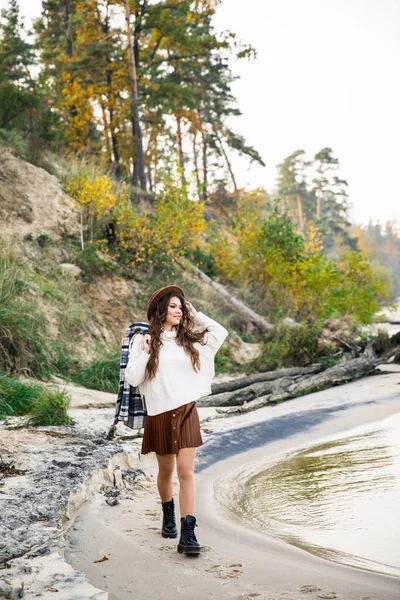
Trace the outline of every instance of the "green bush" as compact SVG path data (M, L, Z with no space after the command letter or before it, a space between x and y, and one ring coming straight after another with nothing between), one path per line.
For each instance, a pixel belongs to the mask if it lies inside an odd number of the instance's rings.
M39 308L37 300L29 296L29 277L27 269L18 261L15 244L8 248L3 241L0 245L0 369L6 371L31 368L35 369L38 365L36 357L41 357L41 365L46 365L42 360L46 335L44 316Z
M384 357L385 355L392 354L398 344L398 340L396 343L396 338L393 339L385 329L379 329L376 331L366 331L360 330L357 332L356 343L363 351L370 345L372 345L373 350L378 357Z
M35 398L41 393L42 387L38 384L28 383L30 384L23 383L15 377L8 376L4 374L0 376L0 419L3 419L7 416L21 416L27 414L31 409Z
M342 361L343 357L342 352L338 352L332 355L321 355L317 357L317 362L321 365L323 370L325 370L334 366Z
M117 269L99 256L96 245L91 243L87 243L84 249L77 254L73 262L82 270L82 277L87 281L94 281L99 276L103 275L108 272L114 271Z
M35 426L46 426L67 425L71 424L72 421L68 414L68 409L70 402L70 398L68 394L65 390L61 391L52 390L47 388L42 388L41 394L36 397L31 407L30 414L29 424Z
M184 254L191 262L210 277L215 277L217 274L214 257L212 253L206 251L199 247L197 247L193 250L188 251Z
M29 423L34 426L57 425L66 425L72 423L67 411L70 401L69 395L64 391L59 391L48 388L33 382L23 382L15 377L4 374L0 376L0 419L4 419L8 416L17 416L30 415Z
M39 100L32 91L15 85L16 84L4 81L0 83L0 128L14 128L23 125L24 120L29 110L37 107Z
M370 323L379 307L378 300L387 297L384 281L376 277L365 254L353 251L341 254L336 261L324 256L320 234L312 223L308 225L306 238L300 235L288 214L282 214L277 206L271 206L267 216L244 197L239 205L238 215L228 234L215 238L213 252L217 273L223 283L228 283L239 290L244 290L249 300L248 305L260 314L266 314L273 323L288 315L300 323L313 319L318 322L333 317L351 316L361 324Z
M4 129L0 129L0 138L7 146L11 147L12 151L17 155L23 158L27 157L29 150L29 146L27 141L18 131L13 129L9 130Z
M18 248L16 242L9 245L0 242L0 371L9 372L26 372L41 379L47 379L55 372L64 372L66 365L73 365L76 358L75 338L87 330L88 313L79 293L79 283L70 275L61 271L57 250L50 241L46 240L34 265L33 269L21 262L18 257ZM50 333L42 306L45 299L63 317L58 319L56 336Z
M299 327L287 327L277 326L272 332L267 335L260 354L250 365L251 370L258 372L273 370L278 368L294 366L305 366L310 364L322 355L318 345L318 341L319 329L302 323Z
M92 389L113 393L117 393L119 384L120 366L120 356L119 352L113 352L106 355L104 358L93 361L90 365L79 370L71 373L70 377L72 381L82 386Z
M216 354L215 359L215 373L220 374L224 373L229 374L234 373L240 371L241 365L234 360L232 349L227 345L223 345Z

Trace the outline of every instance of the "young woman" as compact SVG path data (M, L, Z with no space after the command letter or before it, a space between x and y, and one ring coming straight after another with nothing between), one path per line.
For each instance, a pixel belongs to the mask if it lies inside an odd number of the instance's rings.
M195 309L185 297L183 290L177 286L167 286L155 292L148 302L147 314L149 322L149 332L145 335L134 335L125 377L132 386L138 386L147 411L141 454L156 452L158 464L157 484L163 510L162 536L166 538L176 538L178 534L175 520L174 503L172 495L172 478L176 462L177 473L179 481L179 500L181 520L181 529L178 552L188 554L200 554L200 546L193 531L196 525L194 464L196 450L202 443L196 400L211 393L211 381L214 375L214 356L228 335L228 331L218 323ZM194 332L194 325L203 328Z

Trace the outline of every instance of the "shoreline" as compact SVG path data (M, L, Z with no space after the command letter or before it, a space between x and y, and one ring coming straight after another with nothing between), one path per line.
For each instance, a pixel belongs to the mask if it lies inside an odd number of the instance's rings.
M267 456L260 457L258 452L250 451L247 457L240 465L229 464L229 460L225 461L220 466L216 465L213 474L213 499L217 506L217 510L221 508L221 518L232 520L253 530L260 529L264 535L295 547L302 548L308 553L338 564L378 574L387 575L399 579L400 587L400 571L398 567L363 556L348 554L342 550L320 544L316 545L309 541L306 532L304 538L298 537L291 533L289 525L283 532L278 516L272 517L274 525L270 530L256 524L257 520L251 522L246 525L246 510L235 510L235 498L240 497L241 502L245 497L240 490L248 480L256 477L261 473L268 472L278 465L285 466L286 462L299 453L312 452L316 447L340 441L345 441L354 436L358 436L373 431L393 415L400 415L400 400L380 406L377 414L376 408L363 407L364 416L373 410L373 420L369 419L361 425L357 422L348 428L353 419L351 413L356 417L359 410L350 412L338 421L339 428L333 424L330 433L313 439L306 440L305 436L299 436L299 443L291 445L289 440L288 446Z
M97 495L82 511L69 535L69 544L66 554L68 562L75 568L85 572L91 584L109 592L109 600L125 600L137 597L168 600L174 598L236 598L241 600L283 598L298 600L308 592L310 598L338 598L359 600L363 596L378 600L397 600L400 596L400 579L328 561L262 533L249 529L214 497L214 489L219 478L247 464L261 460L266 455L275 456L309 445L322 437L345 431L363 423L368 423L400 411L399 375L387 375L369 378L268 408L270 422L278 414L282 417L290 413L293 419L306 412L311 398L316 411L325 409L322 420L317 419L311 428L287 432L286 436L247 451L234 454L222 461L214 461L219 446L213 447L219 432L235 442L241 433L265 416L261 410L238 420L233 417L209 422L216 434L207 438L201 452L197 477L197 500L198 540L206 546L200 558L194 561L176 554L176 540L163 540L160 535L160 507L155 484L156 465L153 456L142 457L140 464L148 479L129 497L123 497L119 506L106 508ZM332 403L332 393L338 398L349 398L344 409L343 399ZM209 465L205 459L207 452L213 459ZM375 401L370 388L383 388L375 392ZM93 562L105 557L104 562Z

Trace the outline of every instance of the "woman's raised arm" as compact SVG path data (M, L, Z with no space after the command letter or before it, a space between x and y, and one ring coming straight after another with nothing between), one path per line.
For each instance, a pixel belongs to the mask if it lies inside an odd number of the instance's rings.
M203 326L207 328L206 344L212 351L215 354L221 346L228 335L228 331L221 325L217 322L212 319L201 312L197 312L194 318L194 322L198 325Z
M125 378L129 384L136 387L142 383L144 379L146 366L150 356L143 348L143 336L137 332L132 341L130 350L128 363L125 372Z

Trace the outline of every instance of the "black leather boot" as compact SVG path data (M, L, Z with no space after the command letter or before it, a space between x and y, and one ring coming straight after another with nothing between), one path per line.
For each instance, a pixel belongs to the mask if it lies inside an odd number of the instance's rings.
M201 550L200 544L198 542L194 530L196 526L196 518L191 515L187 515L186 518L181 517L181 533L179 542L177 547L177 551L182 554L182 553L190 555L196 555L200 554Z
M178 538L178 531L176 526L174 506L174 501L173 499L170 501L162 503L163 513L162 533L162 537L167 538Z

